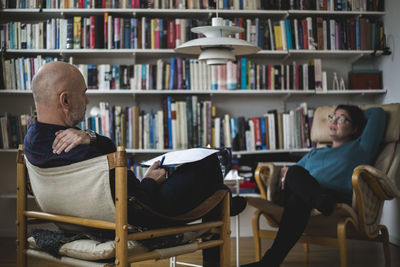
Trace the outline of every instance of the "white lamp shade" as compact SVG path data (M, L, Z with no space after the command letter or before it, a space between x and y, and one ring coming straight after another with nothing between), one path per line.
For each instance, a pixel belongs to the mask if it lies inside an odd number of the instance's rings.
M250 43L240 39L228 37L234 34L242 32L243 28L237 27L225 26L223 23L223 18L212 18L212 26L205 26L193 28L191 31L195 33L199 33L205 35L205 38L200 38L188 41L174 49L178 53L200 55L198 60L205 60L209 64L216 65L221 64L225 64L229 61L234 61L236 56L248 55L256 53L260 50L260 48Z
M186 54L195 54L199 55L204 49L209 48L218 48L216 47L228 48L231 50L232 54L236 56L253 54L259 52L260 48L252 44L240 39L227 37L212 37L210 38L200 38L189 41L181 45L175 49L176 52Z

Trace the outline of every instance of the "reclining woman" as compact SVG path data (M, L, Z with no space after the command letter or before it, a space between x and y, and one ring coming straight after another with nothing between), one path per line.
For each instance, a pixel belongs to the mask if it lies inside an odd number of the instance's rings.
M34 77L32 83L32 88L37 114L37 118L30 127L24 141L24 153L31 164L41 168L64 166L93 158L110 153L115 152L116 148L112 141L108 138L89 131L83 131L74 126L84 119L86 108L88 101L86 94L87 87L84 78L77 68L72 65L62 62L54 62L44 65ZM219 189L229 190L224 184L219 159L215 153L201 160L178 167L170 178L166 180L166 170L158 167L160 162L155 162L147 171L144 179L140 180L136 178L132 171L128 171L128 198L132 196L156 211L167 216L174 216L182 214L194 208ZM128 203L128 222L133 225L148 227L155 227L164 226L161 221L147 218L143 213L137 214L137 210ZM232 198L231 207L231 216L239 213L246 207L246 202L243 197ZM110 187L114 198L115 190L114 173L110 171Z
M280 266L286 256L299 239L307 225L311 211L314 207L326 216L332 214L334 203L346 203L351 205L353 188L351 179L354 168L359 165L373 163L376 157L386 124L385 112L380 108L371 108L364 111L354 105L340 105L335 108L334 114L329 116L329 134L332 140L332 145L322 148L313 149L294 165L282 171L282 182L281 186L284 191L285 197L284 208L278 232L276 237L271 247L264 255L261 261L244 265L243 267L267 266L272 267Z

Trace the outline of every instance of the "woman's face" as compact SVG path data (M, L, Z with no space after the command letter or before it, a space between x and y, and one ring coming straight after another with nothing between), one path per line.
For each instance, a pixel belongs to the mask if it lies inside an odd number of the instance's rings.
M357 130L358 129L354 128L350 117L347 111L342 109L337 109L335 113L330 116L329 121L329 134L332 139L333 142L343 144L349 141L351 141L352 137L352 136Z

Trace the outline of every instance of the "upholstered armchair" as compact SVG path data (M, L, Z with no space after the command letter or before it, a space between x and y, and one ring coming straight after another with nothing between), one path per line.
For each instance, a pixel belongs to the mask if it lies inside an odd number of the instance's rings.
M347 267L346 239L355 239L382 242L386 266L390 266L389 236L387 226L380 224L384 201L400 196L400 192L395 184L395 179L398 175L400 159L399 137L400 133L400 104L386 104L384 105L373 105L382 107L385 111L387 116L387 123L384 137L379 153L373 166L362 165L355 168L352 176L353 192L352 206L342 203L335 204L333 215L324 216L316 210L312 211L310 220L303 235L299 241L305 244L306 257L308 261L308 244L315 244L339 247L341 267ZM256 255L256 260L260 259L262 254L260 243L261 238L273 239L276 235L276 231L260 229L260 223L261 217L265 217L269 225L275 228L279 227L280 220L283 210L282 203L283 199L282 192L279 187L280 171L282 167L276 166L272 163L260 163L255 172L255 178L261 193L261 198L248 197L248 203L256 208L252 221ZM333 113L334 107L318 107L315 112L311 135L312 140L319 146L327 145L330 141L328 130L328 115ZM373 106L362 106L363 109Z

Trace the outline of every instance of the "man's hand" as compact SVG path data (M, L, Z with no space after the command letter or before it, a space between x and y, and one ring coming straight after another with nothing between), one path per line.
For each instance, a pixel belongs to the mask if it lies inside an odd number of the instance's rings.
M280 175L280 182L281 188L283 191L285 184L285 179L288 168L289 167L285 166L281 168Z
M159 184L163 183L166 179L166 170L162 168L159 169L158 167L160 163L160 161L156 161L148 168L144 176L146 178L150 178L154 180Z
M63 152L67 152L81 144L90 144L90 138L84 131L71 128L70 128L66 130L60 130L55 133L56 137L52 145L53 153L55 154L59 154Z

